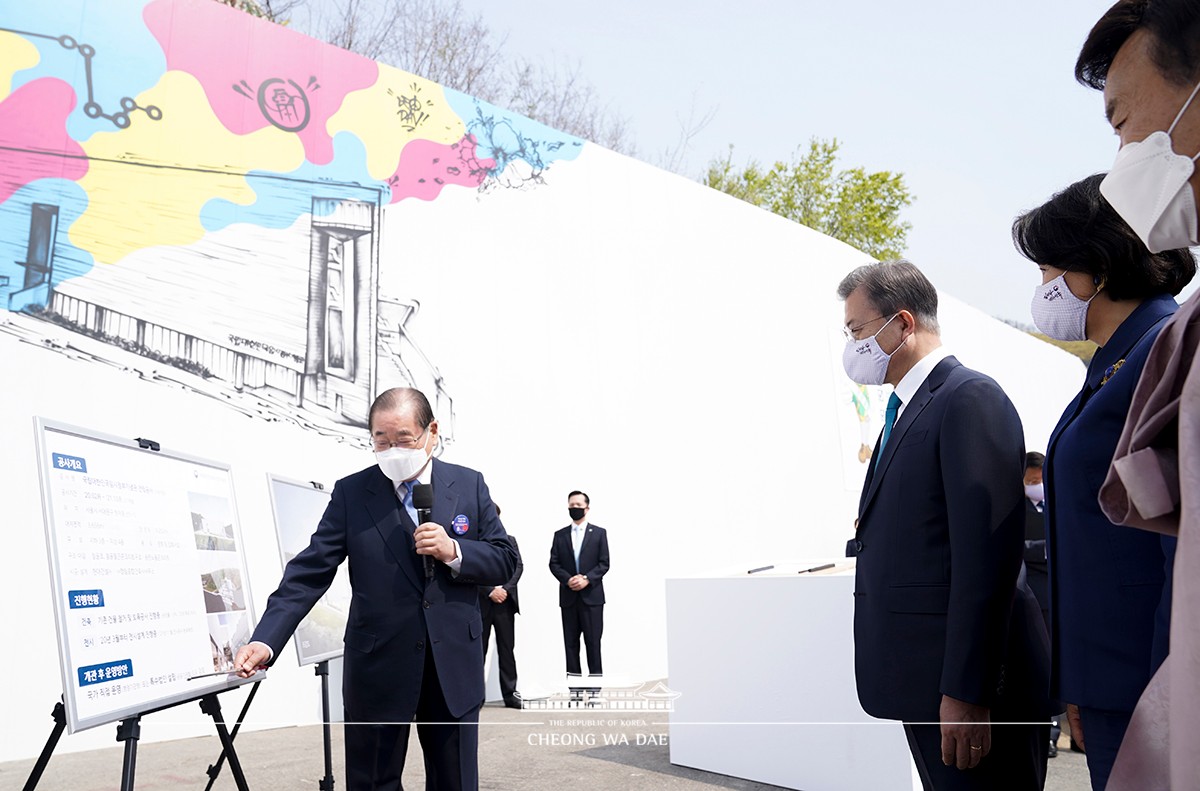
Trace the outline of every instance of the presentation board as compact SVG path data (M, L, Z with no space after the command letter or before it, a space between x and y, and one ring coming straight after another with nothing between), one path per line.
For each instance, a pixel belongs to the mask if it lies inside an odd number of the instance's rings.
M330 494L320 483L295 481L269 474L268 478L281 558L284 566L307 546L329 502ZM311 664L342 656L345 628L352 595L346 567L343 563L331 585L296 629L294 641L300 665Z
M254 617L229 466L160 448L158 443L109 436L39 417L34 422L68 731L75 732L225 690L249 681L231 675L234 655L252 633Z

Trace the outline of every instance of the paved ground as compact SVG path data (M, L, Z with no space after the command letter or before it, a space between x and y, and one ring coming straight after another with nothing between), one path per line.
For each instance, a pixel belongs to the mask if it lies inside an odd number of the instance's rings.
M549 728L532 724L548 719L542 712L516 711L491 704L481 713L481 789L529 791L615 789L637 791L700 791L704 789L769 789L775 787L670 765L665 714L636 713L643 724L628 728L606 729L606 733L624 733L629 743L605 746L601 734L594 734L595 744L535 744L538 733L566 736L585 733L588 729ZM235 742L250 787L258 791L316 790L324 772L320 725L242 733ZM136 789L147 791L204 789L208 781L205 771L220 755L220 744L215 736L141 745L136 756ZM53 756L38 788L44 791L118 791L124 753L119 745L109 749ZM1086 791L1090 788L1083 756L1062 748L1058 757L1050 760L1047 791ZM0 764L0 790L21 789L34 763L33 759ZM422 789L424 780L419 749L414 733L404 778L406 789ZM336 789L345 789L340 727L333 726L333 774ZM213 787L222 791L236 788L226 766Z

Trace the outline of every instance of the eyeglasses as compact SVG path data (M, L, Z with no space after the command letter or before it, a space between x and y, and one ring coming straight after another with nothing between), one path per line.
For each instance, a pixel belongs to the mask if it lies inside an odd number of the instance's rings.
M424 438L430 426L426 426L422 433L416 437L401 437L395 440L390 440L382 436L373 438L372 443L374 450L378 452L383 452L393 448L416 449L424 444Z
M882 316L875 318L853 327L843 327L842 331L846 340L851 342L858 340L856 333L873 323L886 319L889 321L899 314L894 314L890 317Z

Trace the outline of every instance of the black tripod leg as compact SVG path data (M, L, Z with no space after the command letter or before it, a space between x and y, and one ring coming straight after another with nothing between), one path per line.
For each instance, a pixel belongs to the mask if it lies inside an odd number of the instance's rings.
M315 674L321 677L323 723L323 739L325 770L325 777L319 781L319 791L334 791L334 779L332 773L331 734L329 688L328 683L328 660L316 664Z
M65 728L65 710L62 701L56 703L52 711L52 715L55 725L43 749L24 786L22 791L34 791L47 765L55 747Z
M230 740L236 737L241 725L261 683L261 681L254 683L248 696L239 714L238 720L230 734ZM206 772L209 778L209 781L205 788L205 791L211 791L212 786L219 774L225 760L225 752L223 747L222 753L215 764L209 766ZM201 707L204 708L202 702Z
M233 738L226 727L221 715L220 704L215 694L210 694L200 699L200 707L203 712L213 717L216 728L223 747L223 757L227 759L237 787L241 791L248 791L248 787L239 761L233 746ZM210 780L210 785L215 777Z
M134 791L134 781L137 743L140 736L140 715L119 722L117 732L117 741L122 741L125 745L120 791Z

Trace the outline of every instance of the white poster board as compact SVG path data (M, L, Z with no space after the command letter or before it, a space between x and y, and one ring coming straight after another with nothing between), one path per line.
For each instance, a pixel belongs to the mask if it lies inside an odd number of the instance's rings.
M254 619L229 466L158 448L156 443L109 436L41 418L35 418L38 458L68 732L74 732L219 692L249 681L219 671L232 671L232 658L252 633Z
M318 482L302 482L268 474L268 478L282 564L286 566L290 560L306 548L330 500L330 493ZM344 563L332 583L296 629L294 639L299 665L312 664L341 656L344 648L344 636L352 592Z

